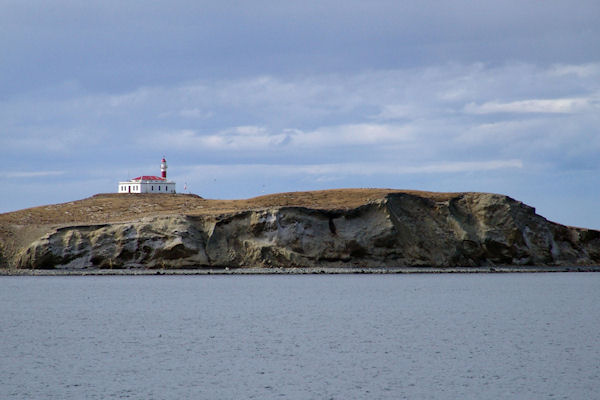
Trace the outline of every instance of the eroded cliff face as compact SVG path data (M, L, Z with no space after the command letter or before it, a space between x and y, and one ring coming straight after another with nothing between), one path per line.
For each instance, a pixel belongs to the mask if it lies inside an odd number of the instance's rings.
M536 214L534 209L508 197L494 194L472 193L460 194L447 201L438 202L424 197L401 193L391 193L383 198L352 209L334 210L313 209L304 207L273 207L214 216L160 216L121 223L64 227L52 230L22 251L14 261L16 268L57 268L61 269L142 267L147 268L256 267L334 267L339 266L376 267L427 266L441 267L505 265L582 265L600 264L600 232L554 224Z

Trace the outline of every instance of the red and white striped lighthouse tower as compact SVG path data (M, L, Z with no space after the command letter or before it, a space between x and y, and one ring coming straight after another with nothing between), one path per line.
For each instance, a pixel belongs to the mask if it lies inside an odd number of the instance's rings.
M163 156L161 163L160 170L161 168L161 177L164 179L166 179L167 175L167 163L165 157Z

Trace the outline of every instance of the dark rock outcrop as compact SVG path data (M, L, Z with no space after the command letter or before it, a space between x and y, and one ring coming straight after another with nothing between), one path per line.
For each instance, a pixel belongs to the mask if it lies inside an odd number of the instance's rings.
M136 221L97 225L69 226L54 229L20 252L13 262L16 268L46 268L69 269L94 268L171 268L234 267L334 267L338 266L375 267L427 266L438 267L512 265L600 265L600 232L555 224L536 214L533 208L506 196L482 193L460 193L445 202L405 193L391 193L382 198L352 209L327 210L302 207L272 207L211 216L159 216L144 218Z

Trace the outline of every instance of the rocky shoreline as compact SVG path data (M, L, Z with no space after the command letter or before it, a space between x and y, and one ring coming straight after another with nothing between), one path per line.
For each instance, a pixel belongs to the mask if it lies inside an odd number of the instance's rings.
M208 269L204 268L192 269L147 269L143 268L127 269L93 269L73 270L57 269L53 270L31 269L0 269L0 276L155 276L159 275L174 276L207 275L309 275L316 274L339 275L364 274L461 274L484 273L543 273L576 272L600 272L600 265L593 266L563 266L559 267L537 266L506 266L484 267L452 267L446 268L424 267L382 268L332 268L328 267L322 268L270 268L260 267Z

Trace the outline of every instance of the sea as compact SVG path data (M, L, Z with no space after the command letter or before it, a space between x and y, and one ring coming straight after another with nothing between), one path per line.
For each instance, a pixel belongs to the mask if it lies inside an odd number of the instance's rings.
M600 273L510 273L498 274L302 275L0 277L0 399L587 399L600 399Z

